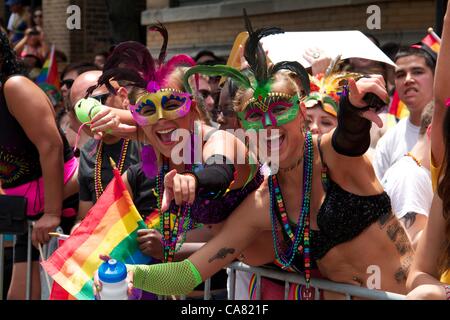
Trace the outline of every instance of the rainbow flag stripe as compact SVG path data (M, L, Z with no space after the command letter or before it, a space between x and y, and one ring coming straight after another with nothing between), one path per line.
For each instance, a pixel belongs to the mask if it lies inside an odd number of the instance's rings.
M95 205L88 213L86 217L80 225L64 243L61 247L57 249L47 261L41 263L43 267L54 280L71 295L77 299L95 299L92 291L93 277L95 272L103 261L99 257L100 253L130 264L146 264L151 263L151 258L143 255L139 249L137 241L137 230L147 228L136 208L118 172L115 168L113 179Z
M421 40L421 42L431 48L435 53L439 53L440 49L440 44L437 39L436 39L430 34L429 33L426 37Z
M395 91L391 100L391 105L390 103L388 115L391 115L392 119L388 116L388 128L392 127L400 120L408 116L409 115L409 111L406 106L400 99L397 91Z
M36 79L35 81L37 84L46 83L54 85L57 89L60 89L60 85L58 73L58 69L55 54L55 47L53 44L51 50L49 57L46 60L42 69L39 75Z

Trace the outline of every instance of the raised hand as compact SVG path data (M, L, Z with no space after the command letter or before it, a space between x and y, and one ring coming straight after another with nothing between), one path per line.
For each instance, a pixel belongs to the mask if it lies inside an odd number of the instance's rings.
M161 211L163 212L168 210L171 202L173 199L177 205L181 205L184 203L192 204L194 202L196 193L196 184L197 182L193 175L182 174L178 174L175 168L165 175L164 180L164 192L161 207Z
M360 108L364 108L369 107L369 110L362 110L361 116L375 123L380 128L384 125L381 119L374 110L370 108L364 100L365 95L369 93L373 93L374 94L384 101L389 101L389 97L386 88L386 84L383 77L380 75L372 75L371 77L367 77L359 79L356 83L354 79L348 79L349 95L349 100L351 104L355 107Z

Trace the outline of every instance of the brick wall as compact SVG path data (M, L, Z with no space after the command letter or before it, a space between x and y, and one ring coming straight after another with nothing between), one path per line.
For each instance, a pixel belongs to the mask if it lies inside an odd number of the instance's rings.
M68 0L43 0L42 4L44 16L44 28L48 39L51 43L55 44L57 48L66 54L70 62L77 61L93 61L94 56L97 52L108 49L111 45L111 30L106 5L104 1ZM66 23L68 17L67 8L70 5L78 5L81 10L81 30L68 30Z
M271 13L251 16L251 21L255 28L272 25L284 28L286 31L343 30L355 29L373 34L379 38L381 42L394 41L404 43L411 43L419 40L426 32L427 28L434 25L435 13L435 0L422 0L418 1L406 0L377 2L381 9L381 30L368 30L366 24L368 16L366 12L368 4L360 5L352 5L297 11ZM194 54L204 47L216 48L221 54L228 53L237 34L244 30L243 18L239 17L217 18L207 20L185 21L178 21L165 23L170 35L169 44L169 49L173 53L185 52L190 54ZM147 32L147 45L152 48L158 48L160 44L159 36L154 33Z
M44 23L44 30L47 38L50 43L55 45L57 49L65 53L70 60L70 35L69 31L66 26L66 21L67 17L66 10L70 4L70 0L43 0L42 2Z

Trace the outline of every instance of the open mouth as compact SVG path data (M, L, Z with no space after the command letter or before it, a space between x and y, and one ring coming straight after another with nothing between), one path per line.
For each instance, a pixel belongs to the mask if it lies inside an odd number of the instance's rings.
M413 94L413 95L417 93L419 91L415 88L410 88L406 90L405 91L405 96L407 96Z
M285 136L284 134L275 134L265 138L267 146L267 150L270 151L268 150L272 151L279 150L283 142L284 142Z
M169 128L171 129L167 129L159 130L155 131L158 137L163 144L168 145L175 143L176 143L176 141L172 141L171 137L173 132L177 129L175 128Z

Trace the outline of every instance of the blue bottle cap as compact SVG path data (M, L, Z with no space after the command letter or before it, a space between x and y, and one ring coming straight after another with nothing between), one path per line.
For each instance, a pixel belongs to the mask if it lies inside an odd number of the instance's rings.
M108 261L101 264L98 270L98 275L100 280L104 282L110 283L114 283L119 282L123 280L127 277L127 270L125 264L121 262L114 259L109 259Z

